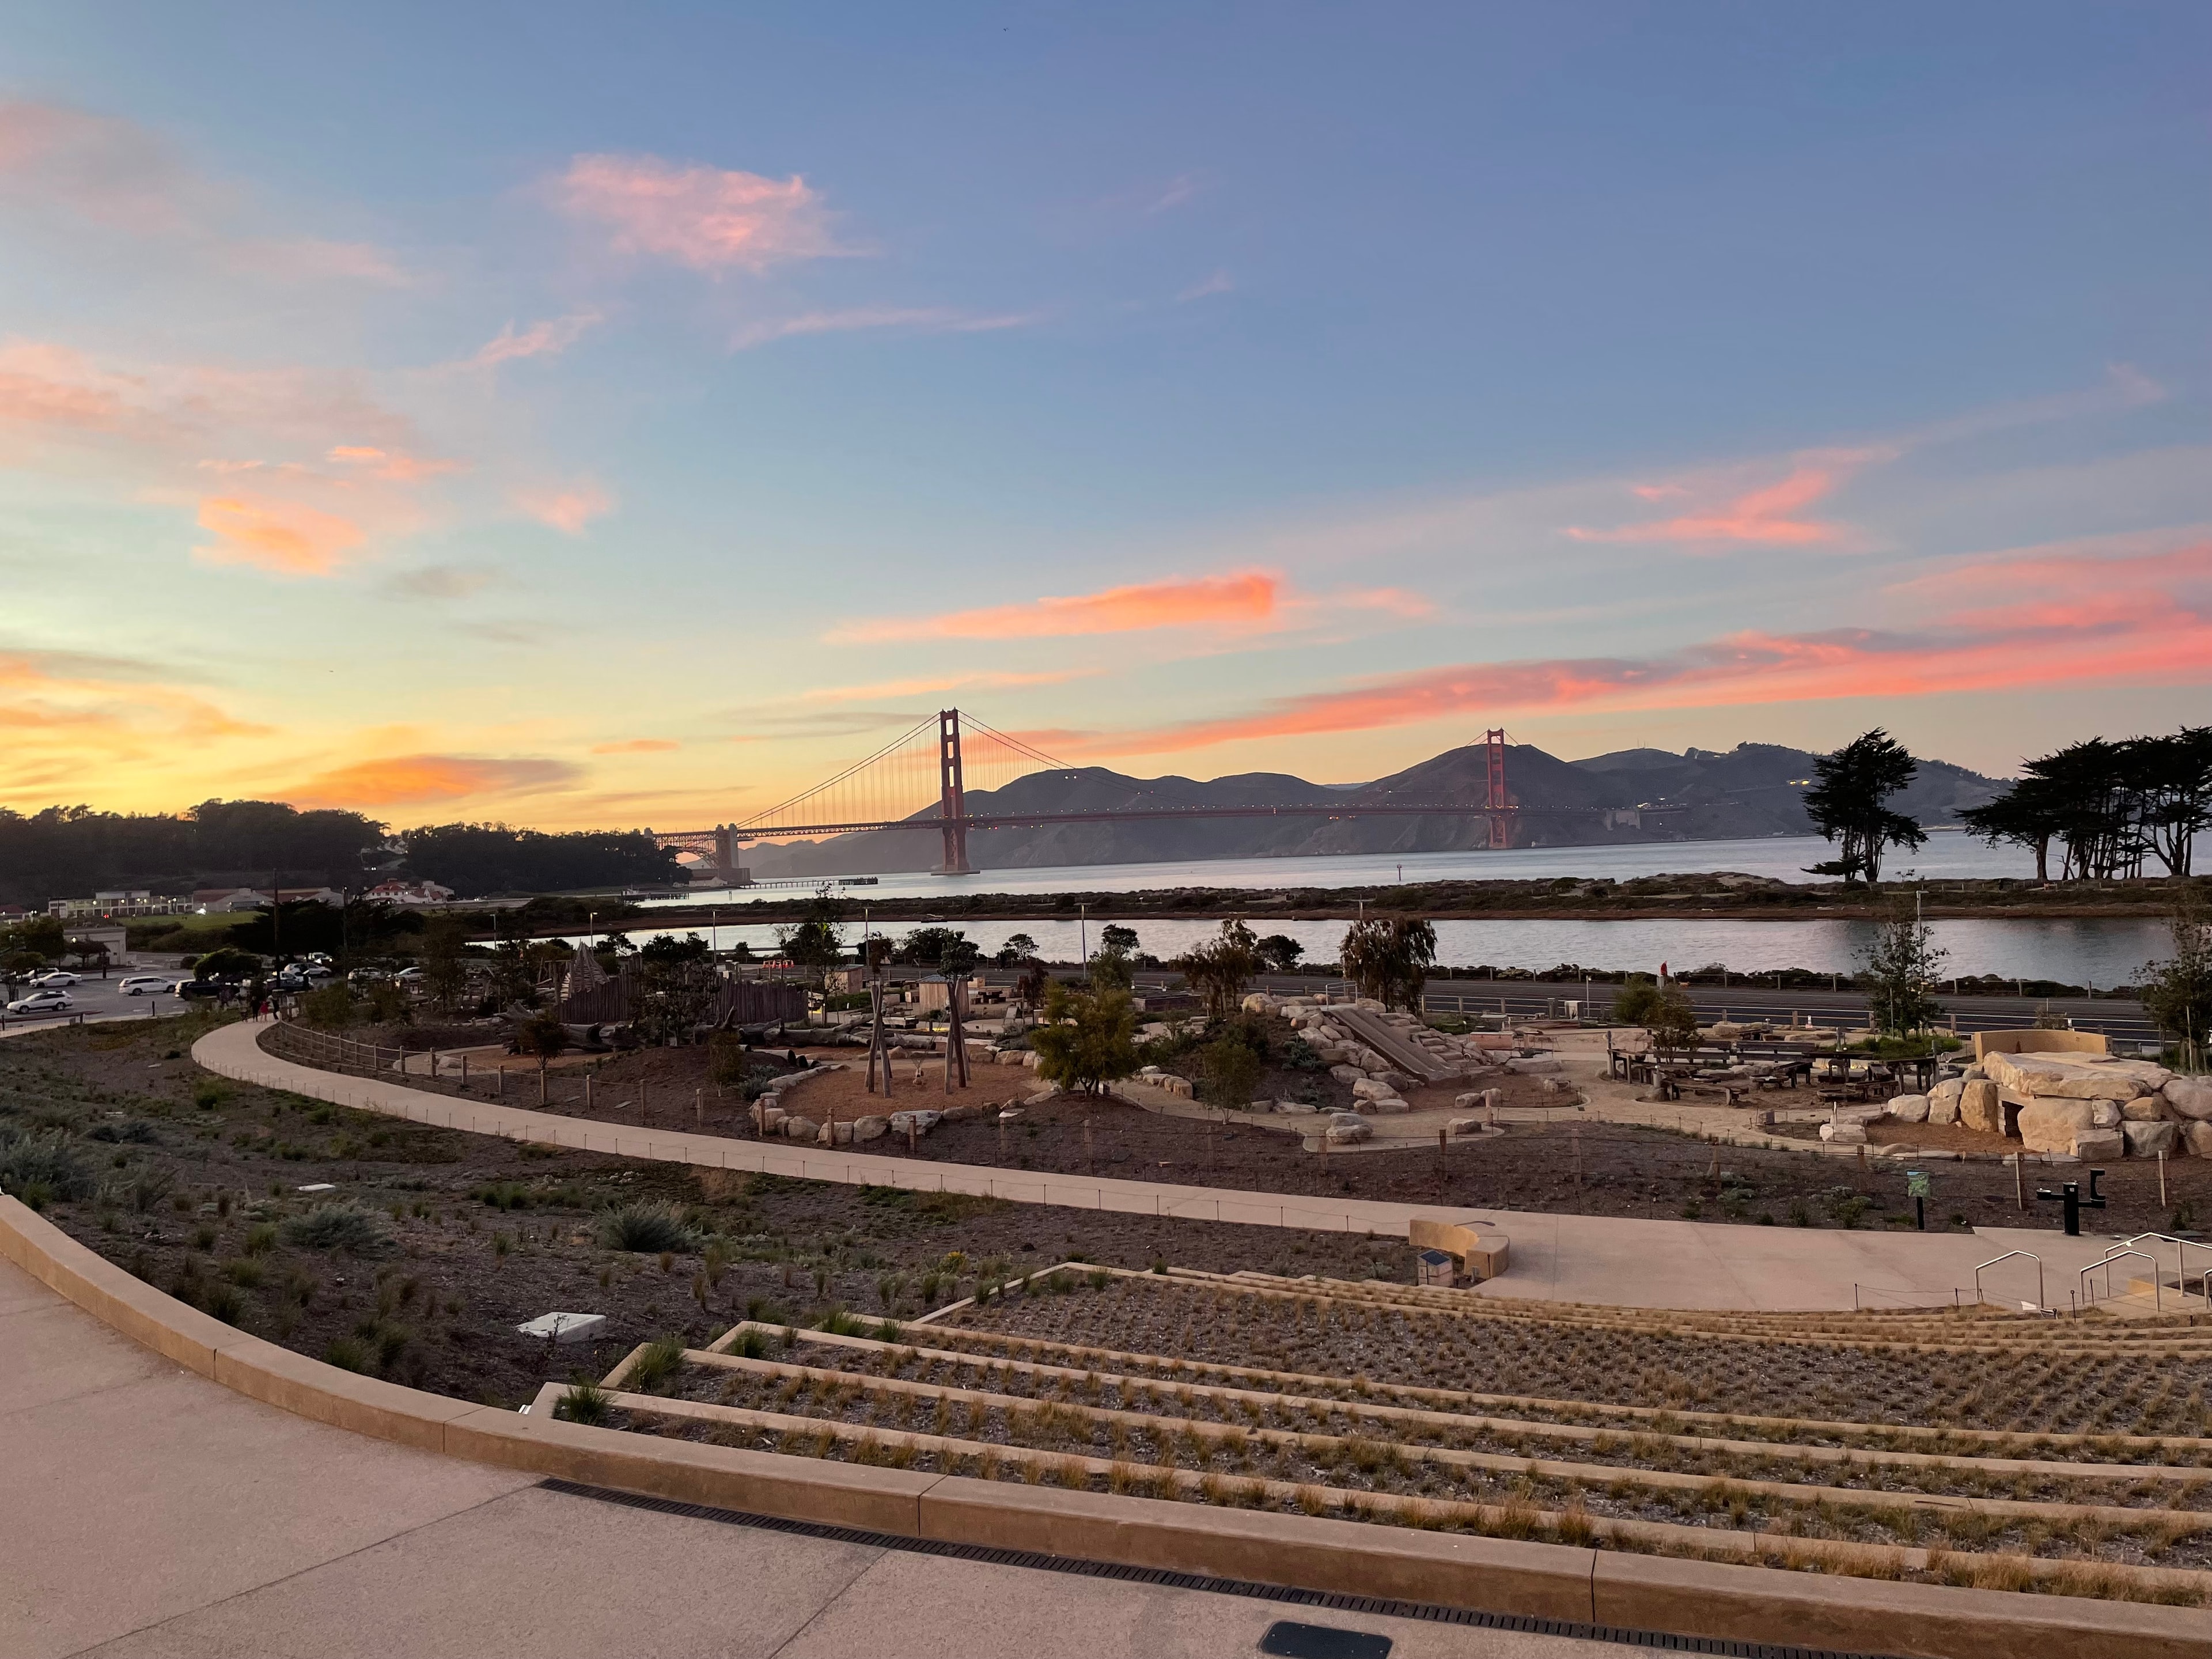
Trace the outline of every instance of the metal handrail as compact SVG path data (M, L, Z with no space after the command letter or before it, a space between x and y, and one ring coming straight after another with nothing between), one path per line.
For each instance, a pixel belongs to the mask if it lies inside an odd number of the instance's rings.
M1984 1299L1981 1276L1984 1270L2012 1258L2024 1256L2037 1262L2039 1283L2037 1305L2039 1312L2047 1305L2045 1290L2043 1263L2039 1255L2022 1249L2015 1249L1977 1266L1974 1270L1978 1305Z
M2128 1248L2110 1252L2101 1260L2081 1269L2076 1277L2081 1283L2082 1304L2086 1306L2090 1300L2087 1292L2086 1277L2101 1267L2107 1270L2106 1299L2112 1299L2109 1268L2115 1261L2130 1256L2141 1257L2151 1265L2154 1310L2162 1311L2162 1274L2155 1257L2146 1252Z
M2124 1245L2133 1246L2148 1238L2173 1243L2177 1246L2177 1286L2186 1279L2186 1249L2195 1247L2212 1255L2212 1246L2200 1241L2182 1239L2174 1236L2148 1232L2121 1241Z

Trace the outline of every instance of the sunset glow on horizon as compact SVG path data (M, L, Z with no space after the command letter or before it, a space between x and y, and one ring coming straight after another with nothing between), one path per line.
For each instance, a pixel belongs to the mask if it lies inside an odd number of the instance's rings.
M2000 774L2060 744L2212 720L2212 460L2203 10L1872 7L1748 15L1737 8L919 13L900 9L531 18L418 7L301 11L279 32L141 3L86 10L32 0L0 80L0 466L8 604L0 617L0 807L178 811L211 796L355 808L399 825L477 818L553 829L713 825L791 796L952 703L1072 763L1206 775L1270 769L1337 783L1383 775L1498 726L1561 755L1763 741L1825 750L1880 724L1918 752Z

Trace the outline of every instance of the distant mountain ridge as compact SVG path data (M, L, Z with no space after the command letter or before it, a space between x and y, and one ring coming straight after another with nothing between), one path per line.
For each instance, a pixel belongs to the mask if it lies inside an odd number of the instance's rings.
M1614 844L1809 834L1801 796L1817 756L1784 746L1745 743L1730 750L1631 749L1570 762L1529 745L1509 745L1505 764L1509 796L1516 805L1613 809L1615 817L1528 817L1517 823L1516 846ZM1486 847L1486 821L1469 817L1237 818L1082 823L971 831L970 860L985 869L1315 854L1426 853ZM997 791L969 791L969 810L975 814L1133 810L1149 807L1380 803L1486 805L1487 751L1468 744L1369 783L1326 786L1285 774L1250 773L1202 781L1174 775L1143 780L1097 767L1033 774ZM938 859L937 843L918 830L858 833L779 848L751 848L745 860L757 876L860 874L925 868ZM1916 781L1892 804L1924 825L1954 823L1960 811L1993 798L2002 783L1949 763L1923 759ZM934 806L912 821L933 822Z

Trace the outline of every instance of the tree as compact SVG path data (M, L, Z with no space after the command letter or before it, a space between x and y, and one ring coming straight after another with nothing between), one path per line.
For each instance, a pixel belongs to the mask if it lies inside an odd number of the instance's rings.
M1626 1025L1646 1025L1649 1015L1661 995L1658 986L1650 976L1632 973L1613 999L1612 1017L1615 1023Z
M842 930L842 907L824 893L812 900L804 918L793 927L777 928L778 951L800 968L818 971L834 966L842 960L844 951Z
M2021 763L2023 775L1991 802L1960 814L1970 830L1993 844L2012 842L2035 851L2039 880L2049 880L2048 850L2054 839L2064 846L2061 879L2100 879L2141 874L2146 855L2157 857L2171 877L2190 874L2194 837L2212 822L2212 728L2195 726L2163 737L2136 737L2115 743L2095 738Z
M1264 1057L1249 1044L1242 1031L1233 1027L1200 1052L1200 1065L1206 1084L1206 1097L1210 1103L1228 1109L1240 1109L1249 1105L1265 1070Z
M466 926L454 916L440 916L427 927L422 958L425 991L434 1006L441 1012L451 1013L465 993L469 978L463 955L466 941Z
M1380 1000L1389 1006L1419 1012L1429 969L1434 964L1437 942L1433 924L1420 918L1377 916L1354 922L1346 931L1340 955L1346 976L1352 981L1362 997Z
M1133 956L1139 943L1139 936L1134 929L1121 924L1108 923L1102 929L1100 934L1101 949L1116 951L1124 956Z
M1900 903L1878 927L1875 939L1863 957L1859 983L1867 991L1874 1028L1886 1035L1903 1036L1925 1031L1940 1016L1941 1009L1934 994L1947 953L1934 945L1932 932L1912 907Z
M230 946L224 946L200 957L193 965L196 976L201 979L243 978L260 972L264 965L260 957L250 952Z
M1200 996L1209 1020L1225 1019L1236 1011L1260 964L1255 936L1241 920L1231 918L1223 921L1218 939L1192 950L1175 963L1190 988Z
M1024 933L1017 933L1007 937L997 953L996 960L1000 967L1010 969L1018 966L1028 958L1035 956L1038 947L1034 938Z
M1698 1031L1695 1012L1687 994L1678 984L1670 983L1656 988L1638 1022L1648 1031L1656 1048L1665 1049L1686 1049L1695 1047Z
M657 934L649 939L638 954L646 963L670 964L705 963L710 954L706 940L695 932L688 933L680 940L667 933Z
M892 952L892 960L902 963L934 968L941 964L946 945L955 940L965 944L964 933L959 930L942 927L930 926L913 929L898 941Z
M1136 1017L1132 997L1119 989L1075 993L1056 981L1047 993L1043 1024L1031 1035L1030 1042L1040 1056L1039 1075L1066 1090L1087 1095L1099 1095L1108 1083L1133 1074L1138 1064L1135 1043Z
M1810 867L1808 872L1843 876L1847 883L1878 883L1884 849L1892 844L1916 849L1924 843L1927 836L1913 820L1886 807L1887 799L1908 786L1917 773L1917 762L1881 729L1876 727L1832 754L1814 761L1815 784L1803 797L1804 808L1817 830L1826 839L1841 844L1838 860Z
M515 1032L516 1052L537 1058L543 1091L544 1078L551 1060L557 1057L568 1046L568 1030L556 1014L544 1011L522 1022Z
M2165 961L2147 963L2142 971L2142 1000L2147 1012L2160 1029L2175 1041L2181 1068L2195 1073L2204 1069L2206 1038L2212 1030L2212 921L2197 892L2183 889L2170 923L2174 955Z
M2051 842L2063 832L2065 822L2060 793L2044 779L2024 779L2012 784L2004 793L1982 805L1964 810L1958 815L1967 831L1994 847L2008 842L2031 850L2035 856L2037 882L2048 883L2048 857Z
M1287 975L1295 972L1304 948L1299 941L1287 935L1277 934L1261 938L1255 947L1265 965L1276 973Z
M1108 936L1115 934L1135 938L1131 929L1109 927L1102 936L1101 947L1087 964L1091 984L1094 989L1130 991L1133 987L1133 966L1122 938Z

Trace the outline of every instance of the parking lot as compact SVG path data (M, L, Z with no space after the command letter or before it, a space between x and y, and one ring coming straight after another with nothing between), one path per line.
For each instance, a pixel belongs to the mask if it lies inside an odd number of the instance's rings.
M59 1012L24 1015L0 1014L0 1025L9 1030L67 1022L81 1017L86 1020L156 1017L177 1013L186 1006L183 999L171 995L148 994L131 997L121 994L119 982L138 974L161 971L133 966L110 969L105 980L94 974L64 988L71 999L73 1006ZM191 976L180 969L166 975L172 983ZM28 995L35 988L18 984L15 998Z

